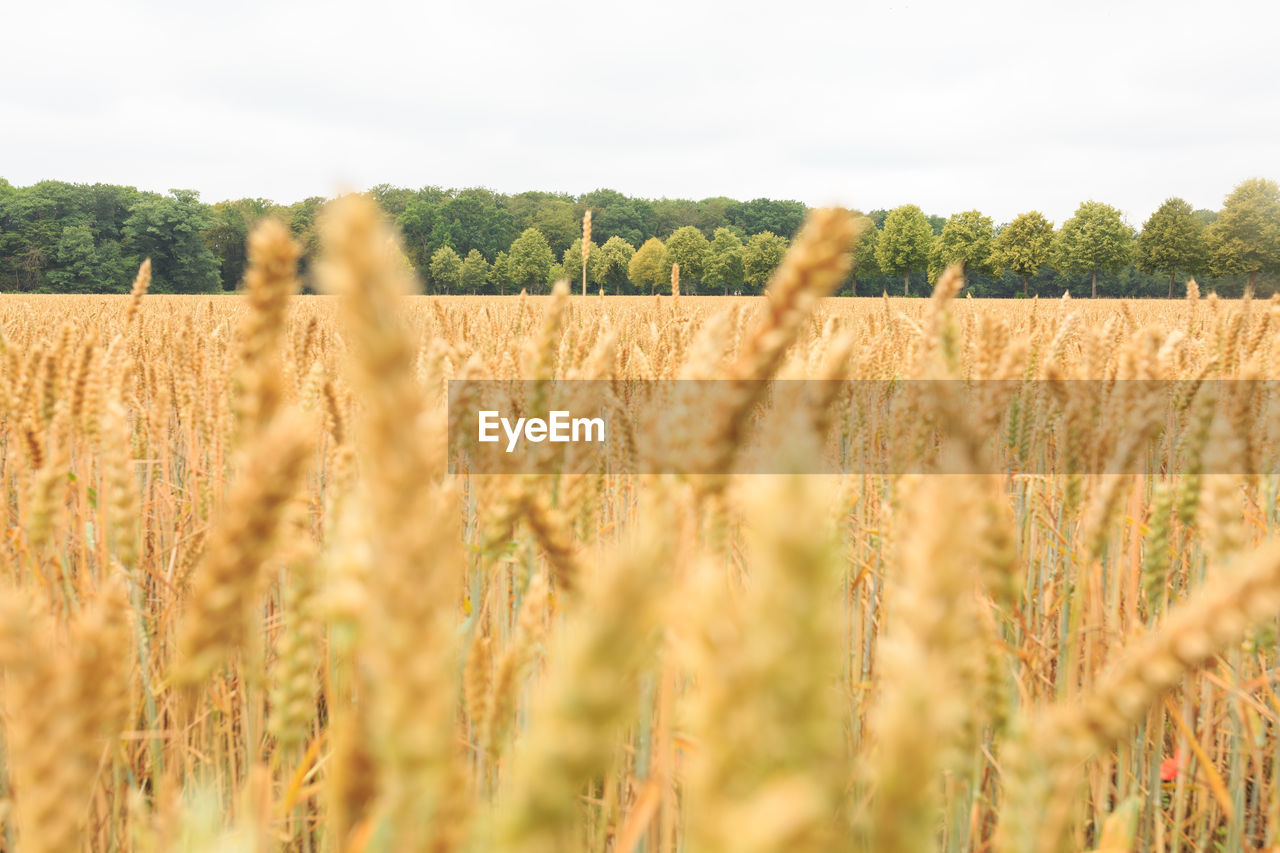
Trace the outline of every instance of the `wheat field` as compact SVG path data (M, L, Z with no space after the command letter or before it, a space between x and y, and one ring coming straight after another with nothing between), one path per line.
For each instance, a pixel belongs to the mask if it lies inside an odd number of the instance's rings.
M145 265L131 297L0 296L0 483L4 491L0 647L3 682L3 848L20 851L1025 851L1266 849L1280 843L1276 672L1280 579L1275 459L1280 396L1214 397L1206 380L1267 379L1280 363L1280 303L1199 299L1135 302L958 300L959 272L944 273L931 300L823 299L843 279L856 228L842 212L815 212L763 298L416 297L390 232L367 203L351 198L331 206L318 280L330 296L295 296L297 248L269 221L253 234L244 296L148 297ZM721 418L678 436L721 463L739 454L757 380L770 378L1007 380L981 409L925 393L910 424L947 421L952 437L941 450L960 474L777 476L606 473L589 461L552 455L542 473L475 476L448 472L449 388L492 379L724 379ZM1177 381L1184 467L1140 476L1099 475L1069 461L1158 454L1172 423L1116 380ZM821 455L860 435L840 398L829 398L789 420L788 442ZM1043 379L1086 379L1099 396L1039 393ZM1047 410L1065 414L1061 430L1010 429L1014 409L1025 425ZM1097 429L1106 406L1125 416Z

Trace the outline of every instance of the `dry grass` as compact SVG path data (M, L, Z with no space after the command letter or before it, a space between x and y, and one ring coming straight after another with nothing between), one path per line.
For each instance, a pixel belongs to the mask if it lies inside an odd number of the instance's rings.
M637 851L1259 849L1278 844L1280 809L1276 615L1280 610L1277 474L1214 474L1276 453L1280 399L1211 399L1197 380L1268 377L1280 361L1280 307L1262 302L957 301L948 275L932 300L824 300L856 232L843 214L819 213L765 298L615 297L415 298L383 223L352 200L330 214L322 279L337 296L292 297L294 251L280 228L255 235L248 297L145 297L145 269L132 297L0 296L0 486L4 494L0 644L3 679L3 844L14 850ZM548 455L545 474L479 478L445 472L446 381L459 378L727 378L718 417L673 437L721 464L738 453L756 379L772 377L1020 379L973 409L940 392L921 394L913 418L854 419L838 393L817 397L786 426L795 453L909 450L932 421L956 424L944 453L955 476L603 476L588 457ZM1183 453L1235 453L1176 476L1098 476L1066 468L1150 453L1167 429L1147 400L1101 382L1050 391L1036 378L1185 379ZM618 416L643 433L645 416L617 400ZM644 454L645 442L618 441L617 453ZM1043 428L1046 412L1062 412L1061 429Z

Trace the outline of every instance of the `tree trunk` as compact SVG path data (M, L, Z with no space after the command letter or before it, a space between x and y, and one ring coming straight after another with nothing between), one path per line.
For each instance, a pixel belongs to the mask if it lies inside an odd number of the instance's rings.
M1027 276L1023 276L1024 290L1024 297L1029 296L1029 280Z
M1171 270L1169 280L1169 289L1168 298L1173 299L1174 297L1174 272Z
M907 270L904 274L904 296L909 296L909 282L910 270Z
M1097 299L1097 279L1098 271L1095 267L1092 274L1092 298Z
M1257 270L1253 270L1249 274L1247 282L1247 293L1251 296L1255 292L1256 280L1258 272Z

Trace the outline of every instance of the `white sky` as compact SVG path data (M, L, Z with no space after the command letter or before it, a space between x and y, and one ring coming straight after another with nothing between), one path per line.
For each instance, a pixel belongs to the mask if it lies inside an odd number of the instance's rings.
M1235 183L1251 175L1280 179L1280 2L1100 2L1096 0L842 3L552 2L389 3L381 2L72 2L4 0L0 6L0 175L21 186L45 179L198 189L206 201L255 195L283 202L381 183L581 192L604 186L646 197L767 196L872 209L912 202L939 215L976 207L1000 222L1035 207L1060 224L1087 197L1113 203L1137 226L1166 197L1179 194L1197 207L1217 208Z

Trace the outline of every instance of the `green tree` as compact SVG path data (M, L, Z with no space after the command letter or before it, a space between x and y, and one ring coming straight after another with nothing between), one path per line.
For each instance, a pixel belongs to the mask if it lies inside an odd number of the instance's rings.
M868 216L859 216L855 218L855 225L859 230L859 235L852 253L850 274L852 289L852 295L857 296L857 279L859 275L866 276L875 275L880 271L876 258L876 251L879 234L873 219Z
M436 250L431 257L429 268L430 277L433 288L441 290L446 294L450 292L451 288L456 288L461 281L463 261L451 247L445 246Z
M40 281L42 272L49 264L51 260L48 253L41 247L37 245L28 245L15 260L15 268L21 272L25 272L27 276L27 289L33 289L36 282ZM22 275L18 274L17 279L20 288L22 288Z
M935 251L940 270L952 264L960 264L966 273L990 274L994 271L991 259L994 240L994 227L991 219L975 209L954 214L946 221L935 244Z
M704 275L705 282L714 287L721 287L726 296L731 288L739 289L744 281L743 257L744 245L741 239L728 228L722 227L716 229L706 257Z
M247 262L247 237L255 223L272 212L274 206L270 201L259 198L217 202L210 209L210 224L202 232L203 240L218 262L221 285L224 290L233 290L241 282Z
M926 269L934 236L933 227L917 205L903 205L889 212L876 244L876 262L884 273L904 275L904 295L909 295L910 272L917 270Z
M1248 290L1254 289L1258 272L1280 272L1280 189L1276 182L1259 178L1243 181L1226 198L1223 209L1207 231L1211 267L1217 275L1248 275Z
M705 261L710 248L709 242L700 230L693 226L684 226L675 230L666 241L668 267L677 262L680 266L681 292L692 293L696 292L696 285L703 280Z
M443 205L448 200L445 191L437 187L425 187L406 202L403 209L396 216L396 222L403 235L407 254L422 275L429 277L430 260L435 251L443 246L454 246L449 224L443 214Z
M563 265L558 263L553 263L548 269L544 279L544 283L549 293L555 283L563 279L567 281L567 277L564 273Z
M24 289L42 289L45 269L55 270L57 266L58 245L67 225L86 224L95 232L99 224L90 208L89 187L57 181L42 181L34 185L6 195L0 215L0 243L17 267L32 273Z
M749 287L750 292L758 293L762 292L785 255L788 247L787 238L765 231L752 236L745 245L743 252L744 281Z
M589 264L592 268L590 272L597 283L605 287L612 287L615 293L620 295L628 279L630 263L636 251L632 245L618 236L612 236L596 251L591 254Z
M418 194L412 189L397 187L384 183L373 186L367 193L387 215L394 219L404 212Z
M326 201L323 197L308 197L291 205L281 213L289 225L291 233L302 249L302 253L299 263L299 274L304 275L309 271L311 260L319 256L319 239L317 221Z
M740 204L736 200L725 197L712 197L697 202L692 219L687 224L693 225L713 239L716 229L730 226L729 212Z
M479 293L485 286L489 276L490 266L478 249L471 249L462 264L460 279L461 288L465 291L469 290L473 294Z
M807 206L797 201L760 198L732 206L726 212L730 224L746 235L754 235L766 231L789 239L795 235L803 223L808 211Z
M663 198L651 202L654 225L658 232L670 235L682 227L686 226L695 227L693 223L697 217L697 206L692 200Z
M516 231L522 231L529 227L535 227L544 234L555 257L559 257L574 239L581 234L581 215L572 196L541 192L529 191L512 196L506 200L506 207L511 213Z
M450 245L463 256L473 249L477 249L487 258L496 256L498 250L510 244L517 234L512 216L505 206L505 197L485 188L468 188L460 191L439 206L439 220L450 236Z
M532 227L526 229L511 245L508 252L508 274L513 285L531 291L538 290L547 284L547 278L554 263L554 258L546 239L540 231Z
M1023 295L1029 295L1029 279L1050 261L1054 235L1053 225L1038 210L1020 214L1011 222L1004 226L996 236L993 245L992 262L995 269L1008 269L1023 280Z
M648 286L651 294L660 286L669 280L670 268L666 261L667 254L665 244L655 237L649 239L635 252L628 266L629 279L638 287Z
M493 287L499 295L505 295L507 289L512 283L509 269L508 254L504 251L499 251L489 271L489 280Z
M1137 239L1136 258L1138 268L1145 273L1168 272L1168 297L1174 298L1175 272L1182 271L1192 275L1198 274L1205 268L1208 258L1204 224L1194 213L1190 204L1182 198L1168 198L1148 219Z
M220 285L218 262L201 237L201 231L210 225L208 208L199 202L198 193L188 190L171 190L169 195L144 197L134 204L129 217L124 224L124 233L136 252L152 259L152 287L156 292L205 293L217 291Z
M597 239L607 241L610 236L619 236L633 245L639 245L649 238L657 235L659 230L653 202L643 199L632 199L612 189L599 189L579 197L576 209L577 224L577 234L580 234L580 224L583 213L590 208L593 212L593 234ZM660 233L668 233L669 229Z
M579 235L562 254L561 261L562 276L572 283L579 284L582 280L582 239ZM597 284L594 259L600 247L592 240L589 245L588 274L589 283Z
M107 282L103 280L103 265L96 248L92 231L88 224L69 224L63 231L57 246L57 268L50 270L47 276L52 292L69 293L92 293L103 289Z
M1097 298L1097 280L1099 272L1116 273L1130 262L1133 244L1133 230L1125 223L1119 210L1102 202L1086 201L1080 205L1074 216L1066 221L1054 241L1053 253L1055 266L1064 273L1075 274L1088 272L1092 274L1091 296Z
M1193 211L1193 215L1198 219L1206 226L1213 224L1218 219L1218 211L1202 208Z

